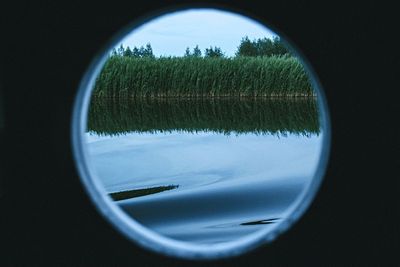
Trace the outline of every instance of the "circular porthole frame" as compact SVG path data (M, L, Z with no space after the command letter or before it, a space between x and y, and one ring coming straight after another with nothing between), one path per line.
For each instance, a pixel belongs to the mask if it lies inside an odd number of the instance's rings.
M329 157L331 138L330 122L327 103L321 84L310 64L303 55L289 39L275 27L268 25L260 19L253 15L230 7L209 5L203 6L185 5L187 6L174 6L149 13L133 22L113 36L110 40L93 59L83 76L76 95L73 110L71 128L71 137L73 154L78 172L84 187L94 205L102 216L116 229L131 240L145 248L169 256L187 259L198 259L209 260L225 258L240 255L264 244L269 243L295 223L307 209L314 198L323 180ZM99 74L107 58L107 53L122 39L136 28L154 19L164 15L192 9L214 9L219 11L232 13L248 18L279 35L301 62L310 78L311 83L317 94L320 119L323 136L322 145L318 165L311 183L302 192L286 211L287 216L285 220L275 225L270 229L260 230L234 241L212 245L198 245L165 237L145 227L133 219L120 209L110 198L96 177L95 173L88 165L88 156L85 147L83 135L87 128L87 117L91 94L96 78Z

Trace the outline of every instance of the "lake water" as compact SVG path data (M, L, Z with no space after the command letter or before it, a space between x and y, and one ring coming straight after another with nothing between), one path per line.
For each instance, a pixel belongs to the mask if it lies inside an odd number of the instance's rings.
M317 167L322 145L322 134L319 130L318 116L314 105L307 102L293 103L280 103L277 109L271 108L271 102L247 101L234 103L229 102L199 103L204 101L191 101L183 103L143 103L96 103L97 109L92 109L89 115L89 129L85 136L89 155L89 164L94 170L105 189L114 199L116 204L136 220L156 232L174 239L202 244L212 244L232 241L258 230L267 228L286 219L286 211L312 180ZM299 105L289 110L293 113L282 113L282 105ZM240 122L236 117L253 118L249 121ZM220 110L209 114L216 104ZM220 108L227 103L230 107ZM262 111L263 104L268 111ZM261 105L256 110L254 105Z

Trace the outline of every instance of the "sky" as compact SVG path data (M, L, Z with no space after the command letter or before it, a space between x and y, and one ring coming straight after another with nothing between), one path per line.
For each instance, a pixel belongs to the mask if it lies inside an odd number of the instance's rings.
M145 46L148 42L152 45L154 56L182 56L188 46L192 50L197 44L202 52L211 46L216 46L220 47L226 56L234 56L241 39L247 35L251 40L265 37L270 38L277 35L264 26L253 20L238 14L214 9L190 9L183 11L179 11L158 17L137 28L129 34L115 46L119 47L121 43L125 46L135 47Z

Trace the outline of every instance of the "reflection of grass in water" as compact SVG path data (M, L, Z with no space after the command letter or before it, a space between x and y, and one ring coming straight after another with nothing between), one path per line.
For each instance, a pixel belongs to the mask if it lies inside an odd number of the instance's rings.
M229 134L237 134L248 133L281 135L294 134L308 136L312 134L318 134L320 130L318 112L317 100L313 98L291 99L245 98L205 98L201 99L185 98L140 98L123 100L104 98L93 98L90 106L88 120L88 131L101 135L117 135L132 132L163 132L180 131L197 132L202 131Z
M133 198L154 194L178 188L180 186L176 185L169 185L167 186L163 186L148 188L137 189L124 191L114 192L109 194L111 198L115 201L116 201Z

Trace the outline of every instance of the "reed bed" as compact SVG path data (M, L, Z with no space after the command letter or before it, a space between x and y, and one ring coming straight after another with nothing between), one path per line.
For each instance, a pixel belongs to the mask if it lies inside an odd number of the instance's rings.
M232 58L170 57L152 58L146 57L140 58L117 56L109 57L97 78L93 92L94 97L126 98L143 97L207 97L222 96L287 97L307 97L315 95L306 72L301 63L297 58L288 55L278 56L250 57L239 56Z

